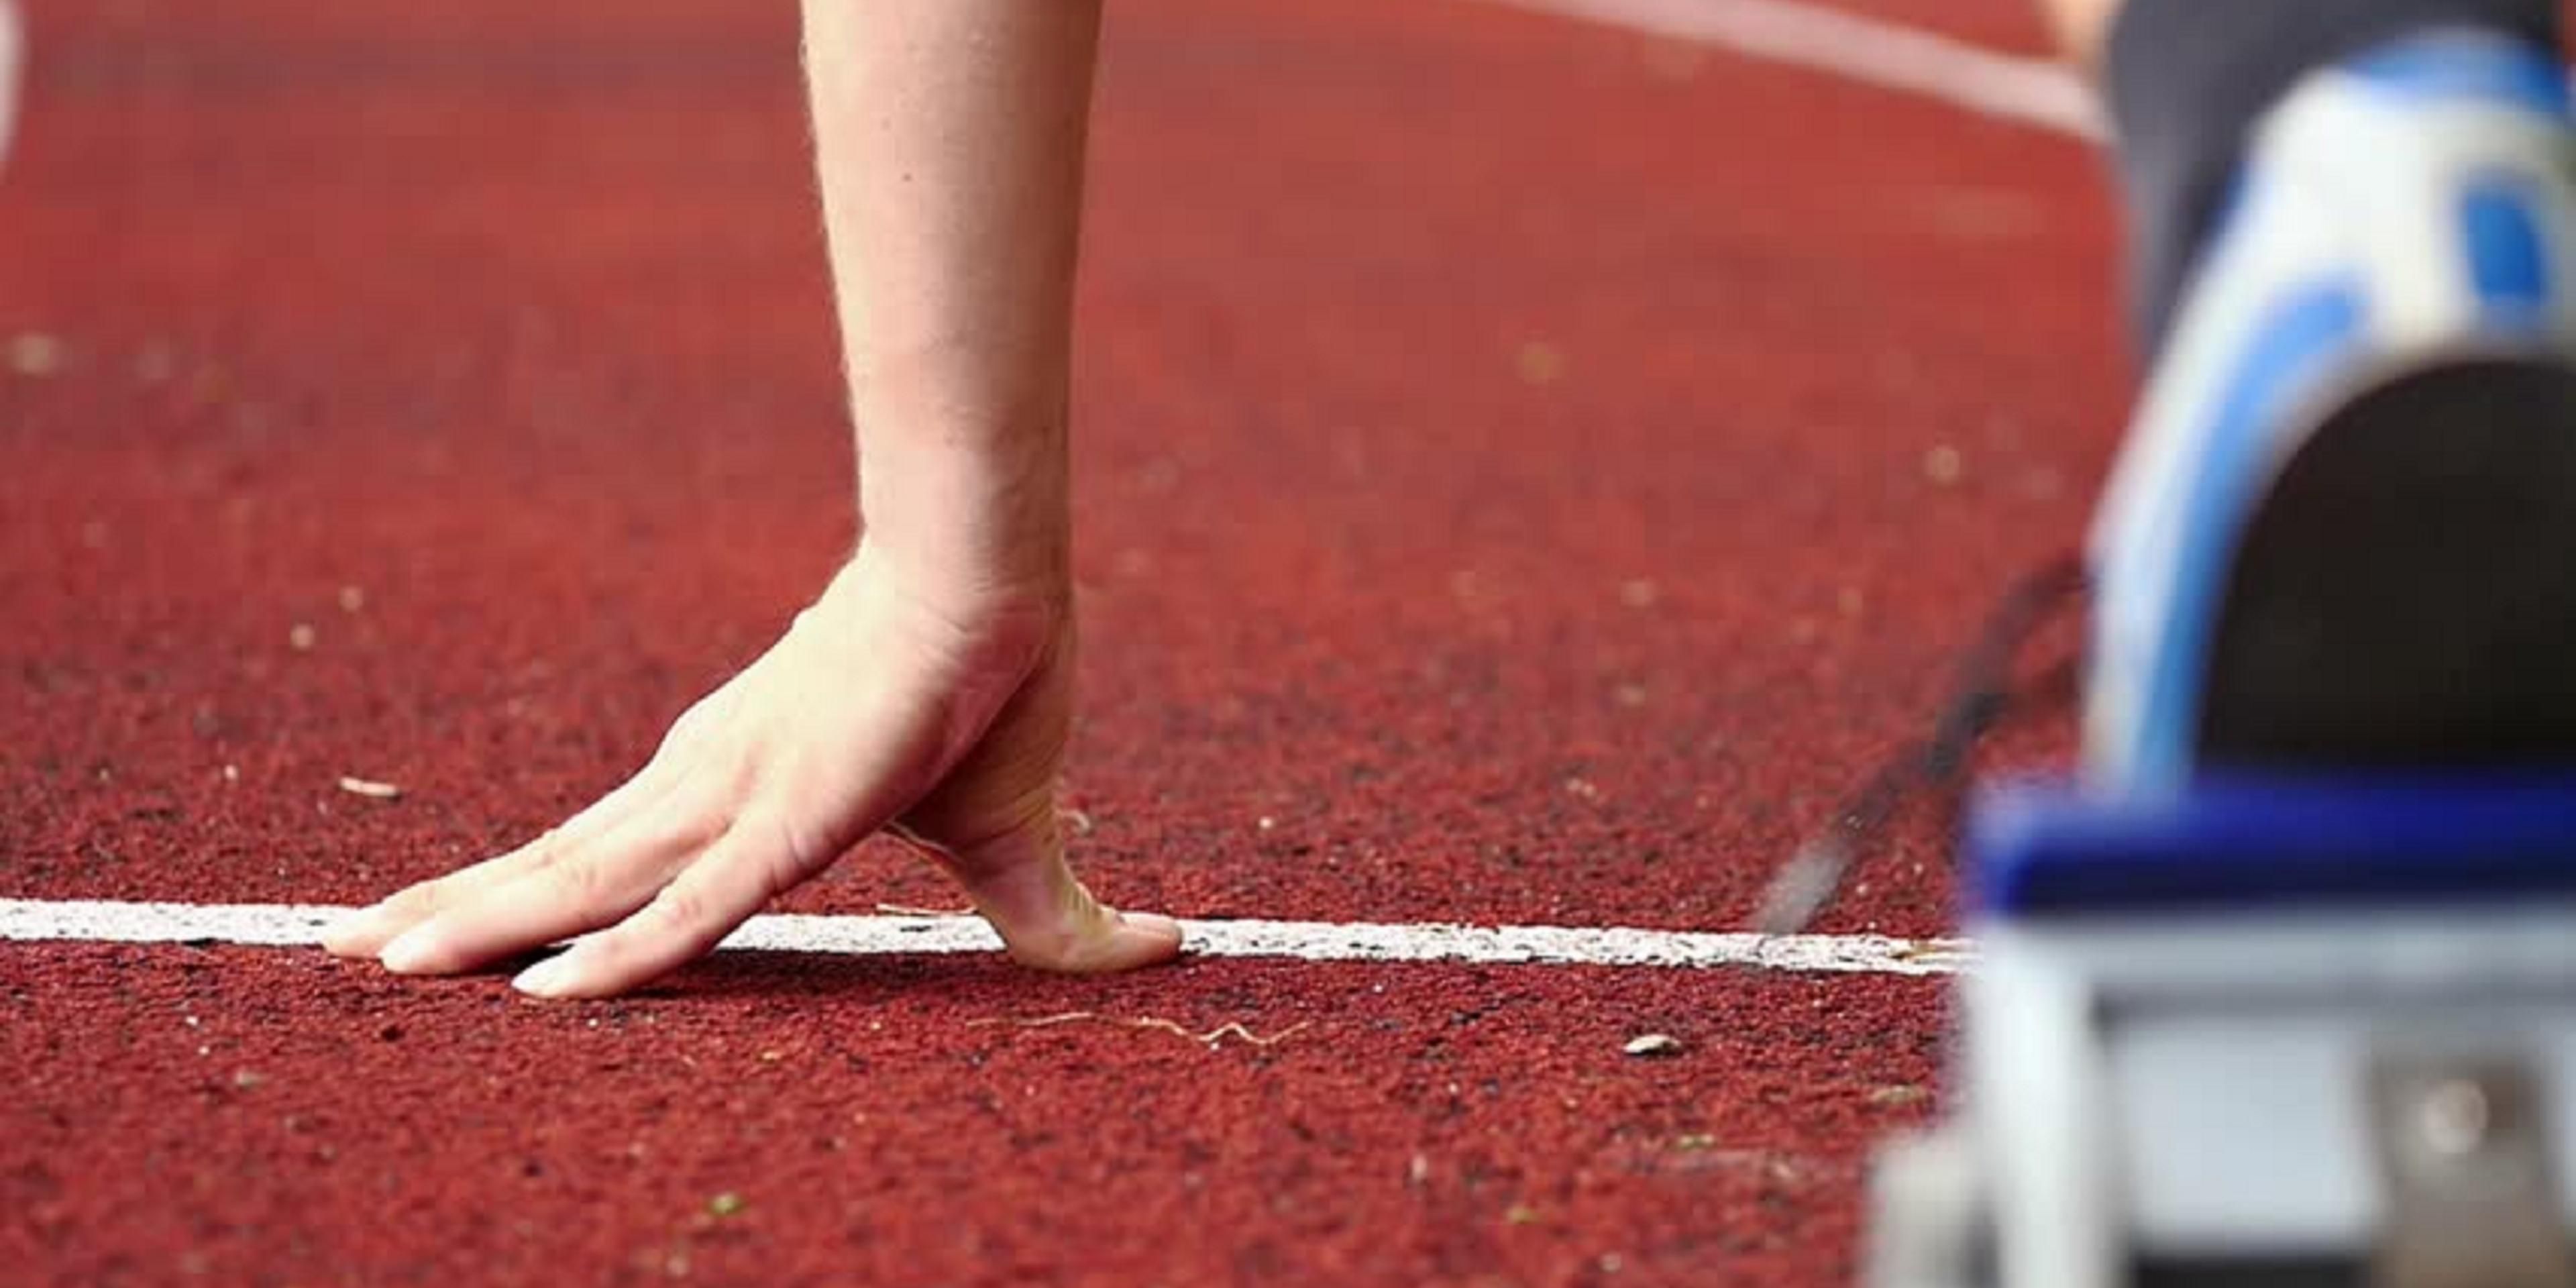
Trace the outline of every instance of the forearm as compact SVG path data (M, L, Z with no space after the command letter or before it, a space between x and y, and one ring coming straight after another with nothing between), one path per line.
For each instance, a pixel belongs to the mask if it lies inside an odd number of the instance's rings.
M806 55L825 219L859 445L862 513L871 538L983 564L1061 561L1070 320L1089 95L1100 0L805 0Z

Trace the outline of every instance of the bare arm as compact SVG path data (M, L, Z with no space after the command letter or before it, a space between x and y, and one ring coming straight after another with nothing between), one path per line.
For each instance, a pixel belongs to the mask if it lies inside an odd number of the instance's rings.
M806 0L807 59L823 201L861 455L862 510L873 538L906 555L959 562L980 572L1052 573L1030 563L1062 559L1070 317L1089 98L1100 14L1099 0ZM970 531L954 521L960 511L989 516Z
M767 654L681 716L652 760L624 785L521 849L403 891L331 931L332 952L377 956L395 972L457 972L569 937L573 947L519 976L518 987L545 996L597 996L630 989L702 953L767 902L879 830L907 838L953 878L1023 962L1064 971L1116 970L1168 959L1181 933L1170 920L1100 907L1067 867L1054 796L1072 711L1073 653L1066 462L1069 331L1087 102L1099 18L1098 0L807 0L807 56L824 204L860 454L863 537L851 561Z

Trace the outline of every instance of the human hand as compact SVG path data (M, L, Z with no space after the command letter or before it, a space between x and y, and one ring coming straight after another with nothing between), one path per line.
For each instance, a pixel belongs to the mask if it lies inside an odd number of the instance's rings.
M1071 724L1073 636L1069 591L984 584L907 564L866 545L763 657L683 713L643 770L571 819L513 852L409 888L333 927L323 944L338 956L376 956L395 973L453 974L574 936L570 949L519 974L514 985L540 997L601 997L631 989L703 954L776 895L815 875L859 841L882 830L907 839L950 874L1023 964L1067 972L1116 971L1169 960L1180 950L1180 927L1164 916L1118 913L1100 906L1066 866L1054 794Z

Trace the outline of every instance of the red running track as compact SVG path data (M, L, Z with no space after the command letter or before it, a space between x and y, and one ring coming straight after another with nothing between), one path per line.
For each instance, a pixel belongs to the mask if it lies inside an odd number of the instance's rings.
M1120 0L1101 89L1077 410L1088 701L1074 768L1084 869L1110 899L1197 916L1730 927L1834 797L1923 719L1954 649L1997 586L2076 538L2124 401L2096 163L2077 143L1818 75L1456 0ZM539 829L638 762L670 715L777 631L850 540L849 474L787 8L647 0L530 6L38 0L30 109L0 202L0 897L356 902ZM1941 997L1923 982L1605 970L1204 962L1130 980L1068 983L965 960L719 960L644 998L591 1008L523 1005L495 978L403 984L304 952L0 945L0 1263L38 1283L627 1282L1829 1283L1847 1275L1868 1140L1927 1111ZM1918 809L1869 859L1827 929L1938 932L1949 903L1938 812ZM789 902L808 912L945 901L923 874L869 851ZM983 1024L1073 1010L1293 1035L1214 1051L1153 1028ZM1940 8L1942 30L2013 49L2030 28L1988 2ZM2016 730L2000 758L2062 755L2063 721ZM1689 1044L1673 1061L1626 1060L1618 1044L1651 1028ZM337 791L342 774L401 784L392 802Z

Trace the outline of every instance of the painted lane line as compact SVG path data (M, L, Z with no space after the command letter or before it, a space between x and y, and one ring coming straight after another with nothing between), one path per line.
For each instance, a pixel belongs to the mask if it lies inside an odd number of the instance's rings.
M2089 139L2105 134L2094 97L2079 78L2054 61L2001 54L1946 37L1837 10L1779 0L1495 0L1505 5L1722 48L1742 55L1822 72L1871 86L1933 98L1973 112Z
M1926 976L1952 974L1970 964L1972 955L1965 941L1863 935L1710 933L1618 928L1343 923L1258 920L1185 920L1188 951L1200 956L1367 962L1512 963L1679 969L1736 967L1783 971ZM0 899L0 940L311 946L328 924L349 909L306 905L217 905ZM721 949L855 955L996 952L1002 944L981 920L969 917L779 915L758 916L725 940Z

